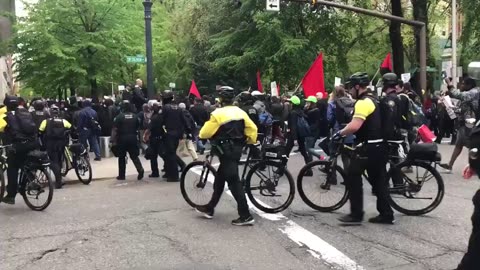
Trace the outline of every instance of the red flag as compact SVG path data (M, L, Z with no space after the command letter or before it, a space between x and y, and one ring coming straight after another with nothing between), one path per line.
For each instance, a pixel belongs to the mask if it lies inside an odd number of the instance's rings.
M200 94L197 88L194 80L192 80L192 83L190 89L189 94L196 96L197 98L201 98Z
M381 68L384 69L388 69L390 72L393 71L393 67L391 57L391 53L388 53L385 58L382 64L381 63Z
M324 79L323 58L323 53L320 53L319 55L303 78L302 81L305 97L311 96L315 96L319 92L325 93Z
M263 86L261 80L261 76L260 71L257 71L257 88L258 88L257 90L263 93Z

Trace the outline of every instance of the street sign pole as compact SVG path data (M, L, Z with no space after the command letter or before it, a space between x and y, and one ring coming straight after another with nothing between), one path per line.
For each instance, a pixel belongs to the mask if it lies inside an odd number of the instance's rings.
M151 29L152 12L151 10L153 3L151 0L144 0L143 3L144 7L145 23L145 32L146 50L147 72L147 88L148 98L151 99L155 96L154 89L153 63L152 42L152 27Z

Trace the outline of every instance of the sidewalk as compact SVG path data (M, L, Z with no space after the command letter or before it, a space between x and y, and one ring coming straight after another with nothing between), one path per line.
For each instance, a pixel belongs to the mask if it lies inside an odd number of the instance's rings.
M93 175L92 180L112 179L118 176L118 159L114 157L108 158L104 158L100 161L94 161L94 157L95 156L91 155L90 160L92 168ZM141 154L140 159L145 171L145 176L147 179L151 171L150 161L145 159ZM133 164L130 159L128 159L126 169L126 176L138 174ZM72 168L64 179L67 182L74 182L79 181L77 177L74 170ZM160 158L158 158L159 167L160 171L163 167L163 160ZM191 162L191 158L182 158L187 164Z

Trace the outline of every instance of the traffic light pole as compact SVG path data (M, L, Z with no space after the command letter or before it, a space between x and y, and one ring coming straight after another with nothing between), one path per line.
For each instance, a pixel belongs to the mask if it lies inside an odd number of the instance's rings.
M145 0L143 1L145 20L145 40L146 44L147 76L147 88L148 98L150 99L154 98L155 94L154 89L153 62L152 41L152 30L151 26L152 14L152 9L153 2L150 0Z
M423 90L427 91L427 61L426 56L427 52L426 43L426 27L424 22L406 19L402 17L396 16L375 11L352 6L338 3L320 0L286 0L290 2L295 2L315 4L328 6L350 11L375 17L389 20L398 22L412 26L420 28L419 61L420 61L420 85Z

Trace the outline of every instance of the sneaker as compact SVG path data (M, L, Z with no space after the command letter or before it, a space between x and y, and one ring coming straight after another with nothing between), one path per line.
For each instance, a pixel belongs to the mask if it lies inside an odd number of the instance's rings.
M96 157L95 159L94 157L94 161L101 161L101 158L100 157Z
M232 225L239 226L250 226L254 224L255 222L254 218L251 216L250 216L246 218L239 217L239 218L232 221Z
M116 179L119 180L124 180L127 179L123 176L117 176Z
M350 215L345 215L337 219L341 222L344 223L360 224L363 220L364 219L360 217L356 217L349 214Z
M15 203L15 198L7 195L8 196L6 196L0 201L7 204L14 205Z
M142 180L144 176L144 171L142 171L140 172L139 173L137 177L137 180Z
M149 178L158 178L161 176L157 173L153 173L149 175Z
M214 210L210 210L205 206L199 206L195 208L195 210L196 212L201 214L207 219L212 219L214 215Z
M441 164L439 165L442 169L441 172L447 174L451 174L452 172L452 167L447 164Z
M380 215L376 217L374 217L369 219L368 222L376 224L384 224L393 225L395 223L395 219L392 217L385 217Z

